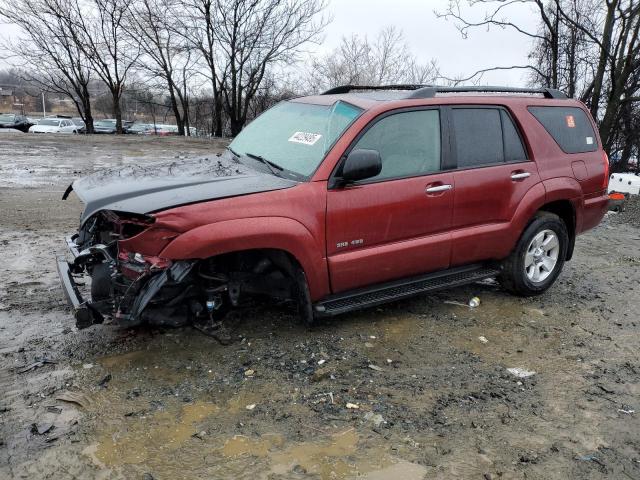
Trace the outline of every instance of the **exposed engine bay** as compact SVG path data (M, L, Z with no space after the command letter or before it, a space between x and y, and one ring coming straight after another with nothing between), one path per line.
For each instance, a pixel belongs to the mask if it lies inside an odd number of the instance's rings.
M77 328L85 328L109 318L114 319L120 326L131 327L143 324L178 327L191 323L202 327L215 328L229 309L240 306L242 300L257 294L284 300L296 299L298 292L296 287L294 265L286 253L276 250L257 250L224 254L213 258L175 261L128 250L128 241L154 229L154 216L101 210L85 221L78 233L67 240L73 260L58 259L58 267L64 285L65 273L70 283L64 287L67 295L75 310ZM90 279L90 301L85 301L79 289L79 279ZM173 233L162 237L166 243L179 234Z

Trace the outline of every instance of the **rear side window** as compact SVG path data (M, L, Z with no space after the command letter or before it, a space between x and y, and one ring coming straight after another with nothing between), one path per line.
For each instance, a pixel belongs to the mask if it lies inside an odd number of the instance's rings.
M500 113L499 109L471 108L457 108L452 110L453 120L453 126L455 134L457 163L458 169L504 162L504 156Z
M510 116L503 108L453 108L452 113L453 126L455 137L457 164L457 168L470 168L507 162L527 161L527 156L520 135Z
M548 133L553 137L562 150L566 153L577 153L592 152L598 149L595 133L587 116L583 110L577 107L553 107L529 107L528 110L543 126Z

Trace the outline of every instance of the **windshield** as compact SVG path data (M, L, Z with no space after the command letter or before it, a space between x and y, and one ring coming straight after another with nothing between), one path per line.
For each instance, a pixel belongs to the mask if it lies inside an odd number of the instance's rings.
M110 127L114 126L116 122L115 121L107 120L103 120L95 122L95 125L99 126L103 126Z
M38 125L43 126L59 126L60 124L60 120L45 119L38 121Z
M11 114L1 114L0 117L0 122L13 122L15 119L15 115Z
M231 151L243 156L249 154L258 155L290 172L307 177L314 172L328 151L352 122L361 114L363 110L340 100L332 105L318 105L285 101L265 112L248 125L235 139L230 146Z

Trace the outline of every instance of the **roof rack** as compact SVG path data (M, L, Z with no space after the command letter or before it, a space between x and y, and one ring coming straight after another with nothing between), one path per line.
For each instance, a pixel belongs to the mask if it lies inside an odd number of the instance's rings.
M397 85L386 85L378 86L356 85L345 85L332 88L322 93L322 95L330 95L345 94L355 90L367 90L371 91L382 90L418 90L428 86L429 85L417 84L401 84Z
M356 90L405 90L412 91L404 98L408 99L431 98L435 97L437 93L462 93L466 92L485 93L513 93L542 94L545 98L556 99L565 99L569 98L560 90L549 88L526 88L491 86L460 86L450 87L444 86L403 84L402 85L369 86L347 85L333 88L324 92L323 95L329 95L344 94Z

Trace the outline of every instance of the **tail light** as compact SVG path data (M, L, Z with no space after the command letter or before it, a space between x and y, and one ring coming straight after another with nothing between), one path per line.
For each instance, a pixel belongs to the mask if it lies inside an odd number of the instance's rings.
M610 166L609 159L607 153L603 151L604 174L604 176L602 188L606 191L608 188L610 170Z

